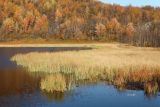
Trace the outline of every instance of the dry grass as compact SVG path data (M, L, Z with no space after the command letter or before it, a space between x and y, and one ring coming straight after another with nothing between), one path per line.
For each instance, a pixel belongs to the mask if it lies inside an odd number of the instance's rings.
M159 89L158 84L155 82L148 82L144 84L144 90L146 95L151 95L149 94L156 95Z
M139 48L130 46L115 44L104 44L106 45L101 44L95 45L97 44L93 44L89 46L96 48L92 50L82 51L73 51L49 53L49 52L44 53L40 53L36 52L25 54L19 54L12 57L11 60L16 62L17 64L27 68L31 72L40 72L55 73L74 74L76 79L76 80L95 79L97 78L104 79L118 86L122 86L127 82L138 82L136 81L143 82L150 81L156 78L158 79L159 78L155 76L160 74L160 52L158 48Z
M59 92L63 92L67 90L66 81L65 82L65 77L60 74L55 74L57 75L51 75L47 76L43 79L41 81L41 87L39 87L43 90L44 90L48 92L52 92L56 91Z
M41 78L40 86L40 89L47 92L53 92L51 93L56 92L62 92L69 91L73 89L75 84L74 85L72 78L73 80L72 76L66 76L59 73L57 74L53 74L45 76L42 80Z

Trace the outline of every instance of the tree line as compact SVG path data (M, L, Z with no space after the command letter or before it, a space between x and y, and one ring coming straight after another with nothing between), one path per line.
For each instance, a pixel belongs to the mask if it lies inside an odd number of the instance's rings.
M127 43L130 43L137 46L156 46L154 47L160 46L160 7L155 7L148 6L140 7L126 6L126 7L114 4L113 5L109 4L105 4L96 0L0 0L0 41L4 41L18 39L29 38L27 39L37 38L50 39L50 40L54 39L58 39L85 40L110 41L115 41Z

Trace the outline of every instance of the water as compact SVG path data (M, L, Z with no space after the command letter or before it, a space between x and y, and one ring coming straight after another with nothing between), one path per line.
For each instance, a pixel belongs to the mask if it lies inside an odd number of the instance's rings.
M43 74L38 74L34 75L30 73L27 72L25 68L17 67L15 63L10 61L9 58L18 53L23 53L21 54L32 52L49 52L47 51L53 52L58 51L77 50L85 49L80 47L78 48L0 48L0 107L54 107L89 107L99 107L103 106L116 107L159 107L160 105L160 96L150 97L148 97L144 95L144 91L140 90L126 90L128 89L121 91L117 90L114 86L110 85L106 85L108 84L104 82L86 83L88 82L82 84L78 86L74 89L70 91L63 93L56 92L54 93L50 93L42 92L40 89L40 81L43 77Z

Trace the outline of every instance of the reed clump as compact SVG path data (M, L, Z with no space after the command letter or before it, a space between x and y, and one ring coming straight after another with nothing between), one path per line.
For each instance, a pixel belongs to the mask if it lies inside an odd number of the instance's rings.
M159 87L157 82L146 82L144 85L144 90L146 95L156 95L159 90Z
M159 84L160 82L159 80L160 76L160 72L158 71L148 71L143 69L139 71L128 72L122 71L117 72L114 76L113 80L113 84L119 89L121 90L126 88L124 87L128 87L126 86L131 84L135 86L133 87L136 87L143 88L145 92L145 94L150 95L156 95L156 94L159 90L158 82Z
M47 91L48 92L52 92L56 91L59 92L63 92L67 90L66 81L65 82L65 77L59 74L54 74L56 75L50 75L45 77L45 78L41 80L40 84L41 86L40 85L41 90Z
M73 80L74 79L72 75L65 75L58 73L56 74L50 74L49 76L49 74L42 78L40 84L40 89L45 92L49 93L49 92L53 93L57 92L58 93L62 93L66 91L69 91L75 88L74 87L75 84Z

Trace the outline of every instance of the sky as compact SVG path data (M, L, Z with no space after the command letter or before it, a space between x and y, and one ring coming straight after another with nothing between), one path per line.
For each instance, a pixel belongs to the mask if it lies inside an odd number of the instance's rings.
M160 0L99 0L106 3L109 3L114 4L112 3L119 4L125 6L131 5L136 6L141 6L150 5L156 7L160 7Z

